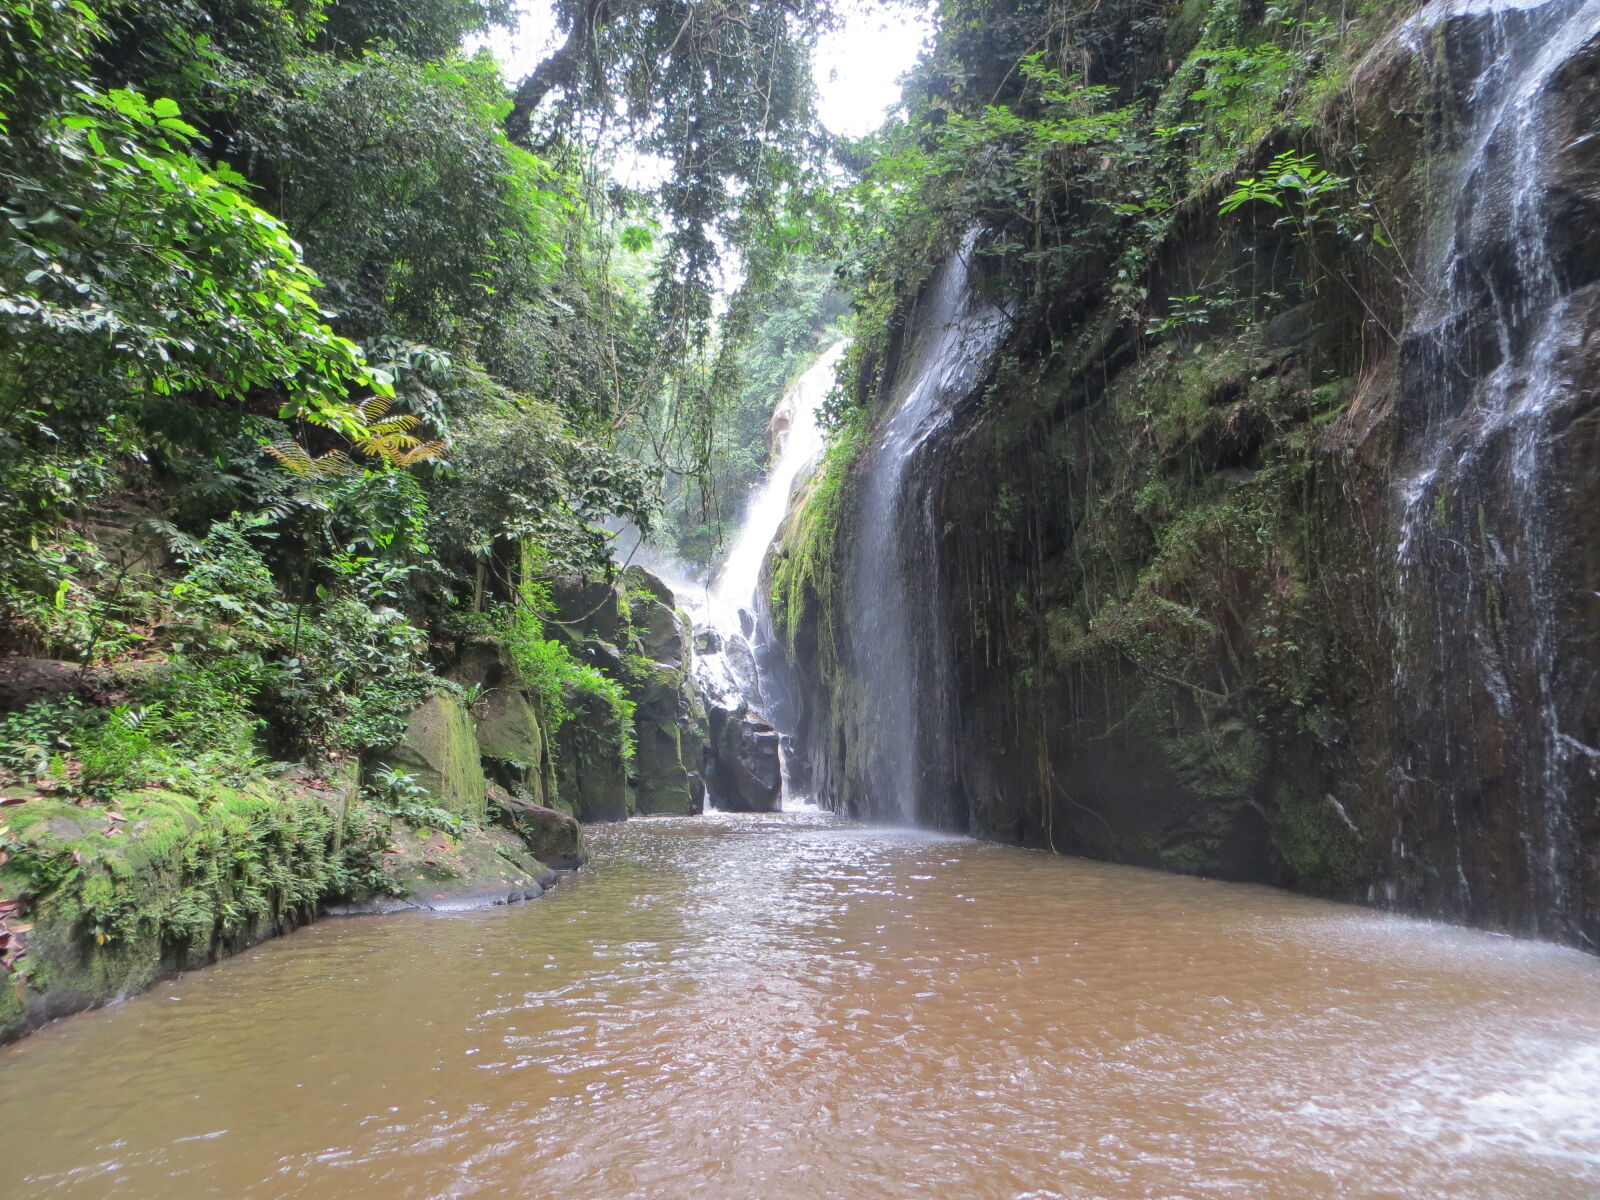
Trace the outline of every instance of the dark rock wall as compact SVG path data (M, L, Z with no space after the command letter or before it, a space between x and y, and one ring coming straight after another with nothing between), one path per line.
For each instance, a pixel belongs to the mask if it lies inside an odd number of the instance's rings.
M1077 337L1042 351L1038 329L1021 328L912 467L925 528L937 531L918 582L939 604L944 679L924 679L903 701L946 715L927 740L929 781L918 804L921 822L1070 853L1285 886L1596 947L1600 929L1600 689L1593 666L1600 627L1600 337L1600 293L1592 284L1600 211L1598 49L1580 46L1546 89L1544 122L1555 146L1536 200L1560 263L1559 390L1536 430L1543 480L1534 497L1517 481L1519 430L1509 428L1427 496L1442 543L1461 546L1424 577L1407 568L1402 540L1417 505L1401 493L1440 430L1410 333L1432 294L1426 267L1472 126L1461 99L1507 34L1449 23L1380 41L1307 137L1324 150L1364 145L1364 182L1389 201L1401 270L1322 246L1320 279L1291 233L1245 213L1221 216L1215 189L1180 213L1149 269L1150 296L1180 295L1195 276L1241 278L1250 293L1278 298L1256 321L1225 314L1154 335L1103 308L1076 313ZM800 701L799 733L821 797L839 809L886 820L871 791L843 572L869 454L836 455L787 529L773 568ZM1535 586L1517 511L1538 506L1545 574ZM890 357L877 411L903 386ZM1481 380L1497 364L1478 360L1465 369ZM1255 151L1262 162L1284 145L1269 138ZM1547 765L1560 761L1559 798Z

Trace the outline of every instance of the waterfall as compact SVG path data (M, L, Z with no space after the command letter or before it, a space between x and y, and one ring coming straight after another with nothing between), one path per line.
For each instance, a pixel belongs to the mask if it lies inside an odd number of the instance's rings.
M848 343L842 340L829 348L788 388L776 406L769 432L770 472L753 493L724 562L709 587L700 617L708 628L696 666L697 681L719 729L728 722L744 725L744 743L770 733L777 742L783 807L793 807L805 801L791 793L787 738L792 722L784 664L771 632L760 581L765 560L789 510L794 486L818 461L825 444L817 416ZM726 757L742 753L729 746Z
M915 339L900 377L908 382L886 419L879 423L865 461L857 526L859 532L848 567L846 601L856 679L861 690L858 736L865 740L867 785L873 794L856 799L863 813L912 824L925 813L924 780L942 777L935 742L948 713L948 659L942 607L936 602L939 530L933 528L930 492L913 468L919 451L948 423L955 403L973 389L1006 322L1002 312L971 294L968 277L977 234L972 232L936 275L924 310L913 313Z
M747 631L762 605L757 594L763 564L788 511L793 486L802 473L817 461L825 443L818 419L818 409L830 389L838 363L849 343L841 341L829 348L788 389L775 408L770 436L771 468L765 481L753 493L734 539L709 592L708 619L719 632L749 636Z
M1592 808L1600 764L1591 668L1568 641L1594 613L1567 568L1566 538L1594 515L1566 510L1557 449L1586 388L1579 354L1596 301L1574 301L1595 273L1563 236L1560 154L1576 143L1562 122L1563 71L1594 50L1600 31L1600 0L1505 1L1483 5L1431 3L1401 32L1419 52L1441 45L1446 85L1460 91L1466 126L1448 150L1447 208L1422 270L1423 293L1401 351L1402 460L1410 466L1398 489L1396 689L1408 750L1395 773L1400 812L1394 859L1421 867L1397 887L1450 895L1461 915L1478 916L1492 900L1473 895L1468 880L1491 878L1492 846L1515 839L1524 876L1499 884L1521 889L1542 934L1571 931L1581 916L1568 884L1586 875L1573 825L1583 805Z

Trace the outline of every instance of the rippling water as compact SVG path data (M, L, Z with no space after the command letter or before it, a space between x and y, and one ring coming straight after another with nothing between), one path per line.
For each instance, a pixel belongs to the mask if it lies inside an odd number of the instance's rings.
M1046 1198L1593 1197L1600 1193L1600 962L1574 952L1366 913L1257 888L1174 877L918 833L868 829L816 815L638 820L592 833L598 864L535 904L462 916L411 915L326 922L0 1052L0 1195L108 1197L696 1197L779 1200L825 1197Z

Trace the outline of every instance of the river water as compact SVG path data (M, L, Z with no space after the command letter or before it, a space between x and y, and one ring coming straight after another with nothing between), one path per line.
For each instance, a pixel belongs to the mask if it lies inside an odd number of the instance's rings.
M10 1197L418 1197L1003 1198L1593 1197L1600 1193L1600 962L1572 951L1384 916L1260 888L1182 878L905 830L870 829L817 814L639 820L591 832L597 862L538 903L460 916L407 915L327 921L114 1007L64 1022L0 1053L0 1195Z

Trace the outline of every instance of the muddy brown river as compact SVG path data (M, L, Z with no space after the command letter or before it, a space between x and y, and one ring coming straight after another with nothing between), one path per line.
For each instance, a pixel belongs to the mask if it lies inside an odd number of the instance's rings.
M64 1022L0 1053L0 1197L427 1197L986 1198L1582 1198L1600 1196L1600 962L1576 952L1364 912L1260 888L1187 879L920 833L863 828L822 815L641 820L592 832L597 863L539 903L461 916L410 915L325 922L112 1008Z

